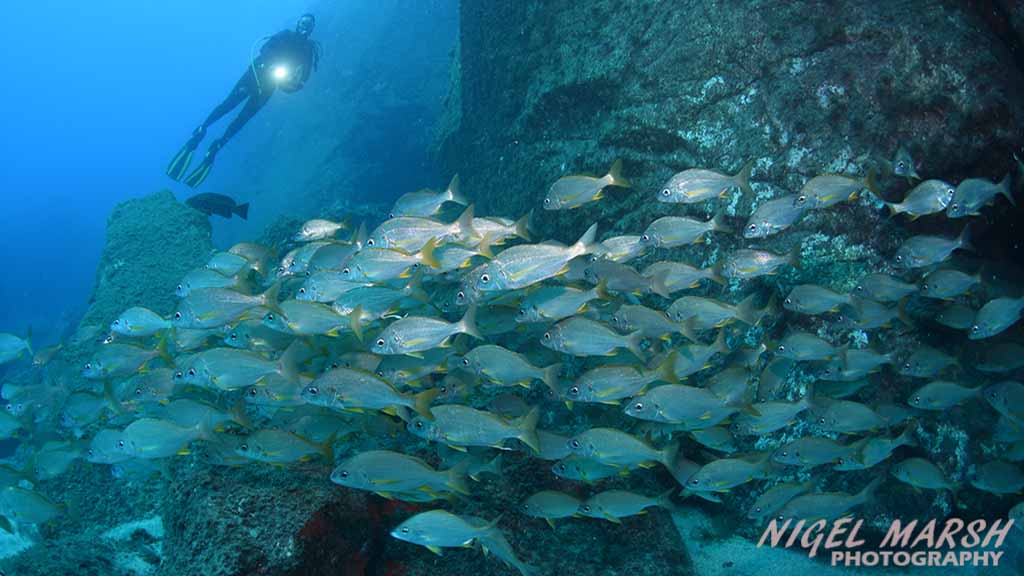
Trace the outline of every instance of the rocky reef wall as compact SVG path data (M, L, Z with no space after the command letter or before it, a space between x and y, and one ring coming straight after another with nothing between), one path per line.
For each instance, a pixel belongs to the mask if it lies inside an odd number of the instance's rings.
M603 173L615 158L623 158L634 191L611 192L612 198L595 208L554 215L567 239L596 217L621 222L614 230L636 224L628 215L644 212L658 187L675 172L695 165L735 172L746 160L756 160L752 181L760 199L798 190L807 177L826 172L863 173L867 157L889 158L904 143L920 163L920 174L954 181L966 174L1000 177L1012 166L1010 151L1024 124L1021 72L1008 46L972 6L959 2L778 1L572 1L466 0L462 1L458 95L448 100L462 111L449 115L438 153L450 172L458 171L482 213L521 214L539 205L548 185L564 173ZM743 198L729 207L731 213L746 214L755 198Z

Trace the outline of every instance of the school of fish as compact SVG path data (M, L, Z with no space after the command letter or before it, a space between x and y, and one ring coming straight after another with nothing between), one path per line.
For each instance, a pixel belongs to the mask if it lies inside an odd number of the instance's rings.
M390 535L440 553L442 548L479 546L524 575L536 572L515 553L499 527L502 514L523 514L549 523L570 518L616 521L657 508L673 510L689 495L717 503L730 490L751 490L758 495L747 516L753 519L835 519L870 501L882 482L903 482L923 491L972 489L1016 495L1024 484L1024 383L1007 378L1024 365L1024 345L1010 335L1024 310L1022 297L995 297L974 311L961 298L986 282L979 273L952 265L953 253L972 250L970 224L959 237L913 236L887 257L889 269L866 275L849 294L807 282L780 293L748 288L752 279L800 267L800 246L785 254L765 251L756 242L787 230L812 210L826 210L876 188L875 178L901 177L911 184L902 202L888 204L892 214L963 219L1002 198L1014 203L1010 176L999 183L973 178L956 185L920 176L903 148L890 166L864 178L829 173L809 179L799 192L760 204L745 223L729 222L720 210L711 218L665 215L632 234L599 239L596 223L571 245L531 239L529 214L518 220L477 216L454 179L445 192L421 191L402 196L375 230L319 219L304 223L284 255L255 243L239 243L170 286L179 302L170 317L131 305L110 325L110 335L72 381L3 386L0 434L20 438L31 453L24 467L0 466L0 524L58 522L62 507L31 489L34 482L59 476L77 459L110 467L117 475L159 473L161 462L194 451L215 465L280 465L320 458L333 466L329 482L395 499L437 505L396 525ZM970 401L989 404L999 456L976 466L963 486L915 449L918 422L947 418L951 408ZM578 492L539 491L514 508L483 518L457 513L481 474L502 474L503 456L545 461L545 474L580 483ZM694 168L674 175L652 198L664 204L706 205L735 191L749 196L752 161L733 174ZM566 175L552 184L540 208L565 211L601 200L606 191L631 187L617 161L605 176ZM956 331L945 350L925 346L903 353L874 346L878 334L919 324L942 324ZM664 467L670 480L658 494L599 489L600 481L640 468ZM722 234L742 237L747 246L701 264L664 256L672 248L704 243ZM797 317L829 315L870 336L858 345L788 325ZM858 493L828 491L819 473L800 483L791 472L819 467L842 472L876 470ZM0 333L0 364L28 357L40 371L60 348L33 351L29 338ZM884 369L897 374L903 401L871 404L875 375ZM931 318L909 317L909 301L937 302L939 309ZM380 448L374 439L404 437L416 454ZM969 340L989 341L982 359L957 354ZM438 217L455 203L462 214L450 222ZM810 384L793 385L797 372L814 375ZM591 426L574 426L583 404ZM784 435L802 423L800 438ZM31 435L47 428L60 434ZM767 334L752 344L750 333Z

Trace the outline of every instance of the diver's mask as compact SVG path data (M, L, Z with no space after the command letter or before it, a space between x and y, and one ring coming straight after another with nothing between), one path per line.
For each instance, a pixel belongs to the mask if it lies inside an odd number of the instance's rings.
M308 37L313 31L315 27L315 17L311 14L306 14L301 16L296 25L296 32L305 37Z

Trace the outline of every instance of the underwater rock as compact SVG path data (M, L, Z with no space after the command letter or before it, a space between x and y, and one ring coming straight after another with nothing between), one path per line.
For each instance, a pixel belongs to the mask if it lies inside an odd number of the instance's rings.
M97 271L96 281L88 310L82 320L81 326L99 325L105 327L123 310L126 302L135 302L165 316L173 311L177 300L172 288L190 270L203 264L212 250L211 229L208 217L177 201L170 191L165 190L137 199L129 200L117 206L108 218L106 242Z
M751 2L725 6L696 2L535 2L470 0L462 3L459 77L460 97L449 104L462 106L457 130L449 127L439 155L452 172L458 171L479 212L518 216L540 203L549 185L561 175L582 172L603 173L615 158L622 158L633 190L612 190L600 207L553 215L567 240L595 219L622 220L615 230L636 229L635 219L666 211L649 200L674 171L697 166L735 173L746 160L757 159L752 178L759 202L799 189L805 179L820 172L864 173L869 159L891 159L899 145L906 144L924 172L953 177L968 169L1001 177L1011 166L1010 150L1024 123L1024 103L1013 97L1023 81L1009 51L970 8L937 1L886 3L846 0L821 11L817 2ZM743 198L737 205L745 216L755 198ZM726 211L736 213L736 201Z
M278 467L255 465L243 467L215 467L197 466L177 468L164 502L163 515L167 536L164 546L164 561L156 575L204 574L209 576L264 575L324 576L344 573L345 566L356 566L365 560L359 556L379 521L372 521L368 495L338 488L329 482L330 469L322 466Z
M211 228L208 217L178 201L170 191L162 190L141 198L126 201L118 205L108 217L106 239L88 309L80 322L77 332L61 355L72 362L91 350L97 339L101 339L109 332L108 326L125 308L125 302L136 302L164 316L173 312L176 302L173 288L188 271L204 264L212 251Z

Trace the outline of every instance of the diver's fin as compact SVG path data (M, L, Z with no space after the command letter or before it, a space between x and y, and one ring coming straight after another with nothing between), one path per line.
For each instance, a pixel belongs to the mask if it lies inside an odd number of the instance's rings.
M205 129L201 126L195 130L190 138L172 159L167 168L166 172L169 177L176 181L180 181L185 175L190 165L193 154L199 143L205 135Z
M205 180L208 176L212 168L219 147L214 142L198 167L184 180L184 184L193 189L199 187Z

